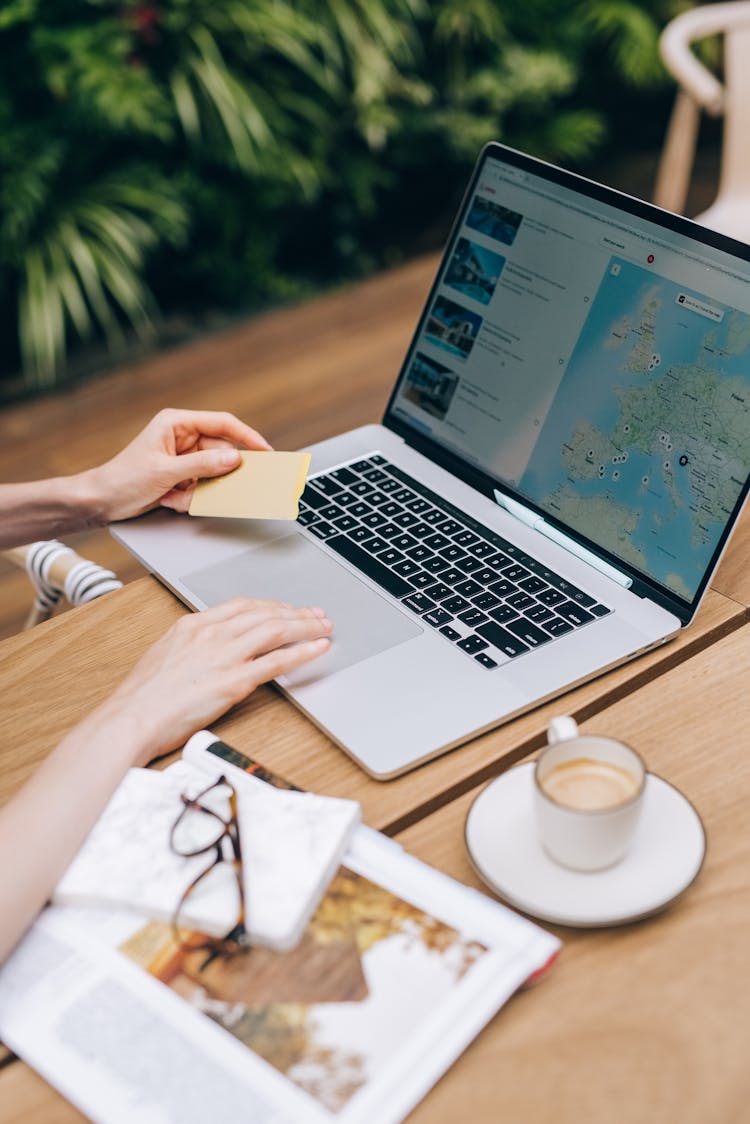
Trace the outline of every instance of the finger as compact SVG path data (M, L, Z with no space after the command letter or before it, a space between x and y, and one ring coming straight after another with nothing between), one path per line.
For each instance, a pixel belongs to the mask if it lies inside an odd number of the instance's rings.
M333 631L333 625L328 619L314 616L288 619L278 616L263 621L248 629L241 637L242 648L247 659L254 659L271 651L285 646L326 636Z
M224 438L250 449L271 449L270 445L262 435L229 412L169 410L167 413L170 423L176 426L189 427L208 437Z
M239 466L241 459L240 450L226 446L222 448L205 449L190 453L185 453L169 458L165 465L165 471L169 472L172 486L182 482L196 479L217 477L226 474Z
M253 660L250 669L248 693L257 686L288 673L322 655L330 649L330 638L325 637L295 644L291 646L274 650Z
M234 597L200 612L196 618L200 623L208 625L221 623L229 620L236 621L244 628L248 627L248 616L261 620L286 611L302 611L296 610L288 603L270 599L259 599L240 597Z

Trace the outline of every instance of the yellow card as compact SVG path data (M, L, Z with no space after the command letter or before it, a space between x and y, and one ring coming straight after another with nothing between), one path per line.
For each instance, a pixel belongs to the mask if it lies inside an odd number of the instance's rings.
M311 457L309 453L265 451L241 451L242 460L238 468L225 476L198 481L189 508L189 515L253 519L273 519L296 520L298 513L298 500L304 488Z

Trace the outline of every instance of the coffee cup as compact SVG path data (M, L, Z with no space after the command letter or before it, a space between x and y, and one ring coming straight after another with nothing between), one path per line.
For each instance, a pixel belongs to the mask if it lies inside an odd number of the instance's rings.
M568 716L553 719L548 728L548 744L537 760L534 772L534 806L541 843L552 859L564 866L578 871L594 871L613 866L624 856L632 840L641 814L647 772L643 760L632 748L613 738L597 735L580 734L574 720Z

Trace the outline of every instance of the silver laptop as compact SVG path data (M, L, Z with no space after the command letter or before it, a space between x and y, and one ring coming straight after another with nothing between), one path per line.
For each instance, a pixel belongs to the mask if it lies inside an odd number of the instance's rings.
M235 594L324 605L336 627L328 655L278 682L290 699L373 777L391 778L568 689L665 641L692 619L747 494L750 465L750 247L494 143L481 154L383 420L313 446L311 472L297 523L201 520L160 512L112 528L116 537L189 606L199 610Z

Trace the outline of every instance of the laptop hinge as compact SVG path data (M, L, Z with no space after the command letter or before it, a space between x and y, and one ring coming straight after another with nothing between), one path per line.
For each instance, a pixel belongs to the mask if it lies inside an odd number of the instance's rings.
M623 587L629 589L632 585L633 579L579 544L573 539L549 524L538 514L519 502L494 489L494 496L497 503L516 519L539 532Z

